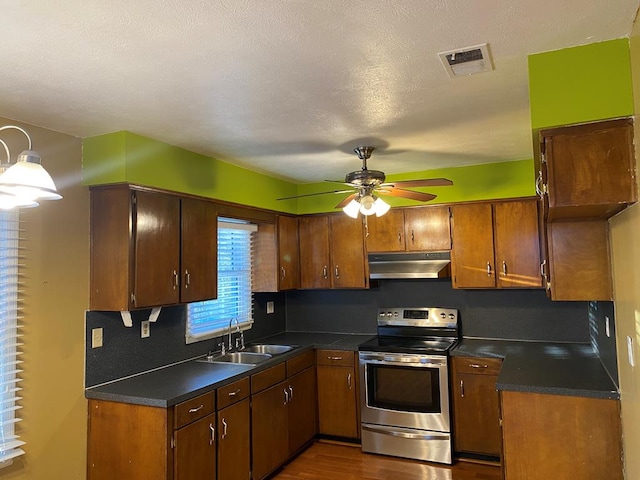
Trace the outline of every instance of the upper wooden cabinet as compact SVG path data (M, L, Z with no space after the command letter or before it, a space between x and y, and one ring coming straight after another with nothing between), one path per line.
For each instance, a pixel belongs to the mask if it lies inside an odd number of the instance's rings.
M620 119L544 130L540 131L541 157L538 185L539 194L545 195L548 202L547 220L551 221L559 219L578 218L609 218L637 200L637 185L635 177L635 158L633 142L633 121L629 119Z
M538 223L538 203L536 199L527 199L490 203L479 203L455 205L452 208L452 237L453 243L451 257L453 284L454 288L538 288L543 286L540 271L540 243Z
M442 251L451 249L450 220L449 208L445 206L426 206L413 208L397 209L392 209L386 214L381 217L371 216L367 218L368 235L366 238L367 252L425 251Z
M91 282L90 309L119 311L167 305L215 298L217 291L217 217L214 204L206 201L124 185L105 186L91 189Z
M298 289L300 279L299 256L298 221L297 217L283 216L278 216L277 220L278 254L278 265L279 277L278 286L279 290Z
M352 288L368 288L368 282L364 245L364 234L362 222L342 214L304 216L299 218L300 260L300 288L307 289Z

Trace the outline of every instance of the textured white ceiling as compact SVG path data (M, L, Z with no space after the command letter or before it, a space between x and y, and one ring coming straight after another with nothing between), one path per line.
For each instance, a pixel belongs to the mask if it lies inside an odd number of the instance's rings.
M351 149L364 142L378 147L368 166L388 173L532 158L526 55L628 36L640 0L312 0L63 0L52 2L33 0L3 0L0 4L0 115L81 137L127 130L276 176L300 182L343 178L344 174L361 166ZM437 53L489 42L495 71L450 80L439 60Z

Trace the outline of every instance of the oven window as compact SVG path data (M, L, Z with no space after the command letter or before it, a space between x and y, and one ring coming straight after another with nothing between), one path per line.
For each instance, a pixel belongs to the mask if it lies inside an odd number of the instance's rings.
M439 372L438 368L377 365L367 364L367 404L372 407L406 412L441 413L439 378Z

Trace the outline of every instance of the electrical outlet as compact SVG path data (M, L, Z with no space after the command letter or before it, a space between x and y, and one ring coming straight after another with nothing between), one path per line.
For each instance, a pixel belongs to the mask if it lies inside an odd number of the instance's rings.
M275 310L274 305L274 301L268 301L266 305L266 313L269 314L273 314Z
M148 338L150 335L150 323L147 319L147 321L142 321L141 324L141 338Z
M91 330L92 336L92 348L99 348L103 346L103 328L95 328Z

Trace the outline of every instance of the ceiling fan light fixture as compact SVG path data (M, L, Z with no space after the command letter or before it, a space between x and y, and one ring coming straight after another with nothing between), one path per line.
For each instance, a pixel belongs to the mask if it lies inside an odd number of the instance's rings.
M380 198L377 198L374 203L374 207L375 213L377 217L380 217L387 213L390 209L390 205Z
M357 218L360 210L360 204L356 199L352 199L343 209L344 213L353 218Z
M375 200L373 196L369 194L366 194L360 197L360 212L364 215L371 215L376 213L375 206Z

